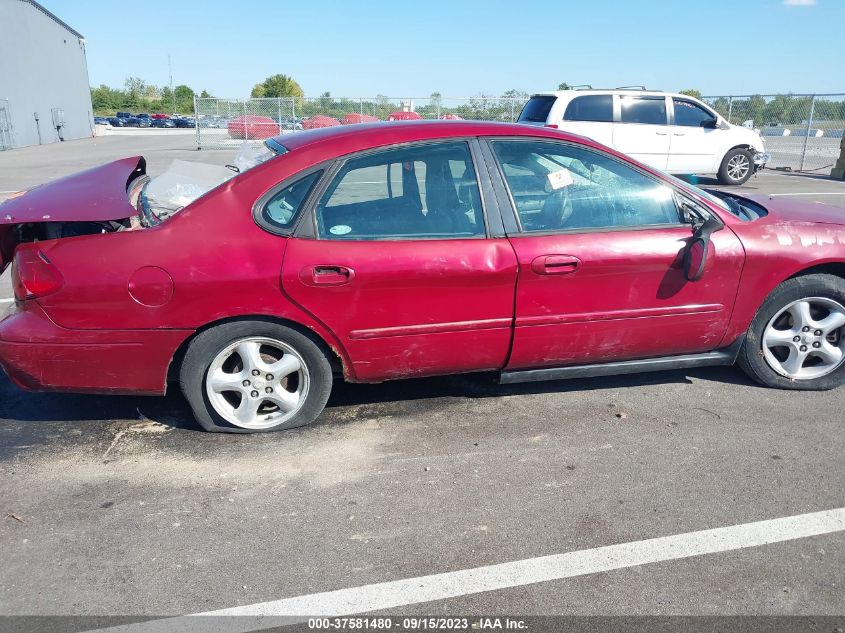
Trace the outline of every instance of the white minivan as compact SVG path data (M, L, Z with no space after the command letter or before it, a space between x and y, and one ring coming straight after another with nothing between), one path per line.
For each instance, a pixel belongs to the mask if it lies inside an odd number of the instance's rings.
M521 112L518 121L525 124L542 125L585 136L628 155L655 168L675 174L716 175L722 184L738 185L747 181L755 171L765 166L770 157L766 154L762 136L752 129L731 124L700 100L681 94L633 89L589 90L556 91L532 95Z

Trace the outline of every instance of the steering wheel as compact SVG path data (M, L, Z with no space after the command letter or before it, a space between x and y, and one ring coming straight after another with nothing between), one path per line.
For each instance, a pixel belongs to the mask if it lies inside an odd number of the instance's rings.
M568 186L552 191L546 199L543 205L543 219L547 229L551 230L564 228L573 213L573 207Z

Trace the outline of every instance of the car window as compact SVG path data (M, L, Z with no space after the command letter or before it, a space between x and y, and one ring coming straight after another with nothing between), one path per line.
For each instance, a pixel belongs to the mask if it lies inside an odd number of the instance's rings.
M556 97L552 95L535 95L530 98L523 108L518 118L518 122L527 122L544 123L546 122L550 111L556 100Z
M664 97L638 97L620 96L621 110L621 122L626 123L631 123L665 125L667 122L667 115L665 101Z
M704 122L713 120L714 116L703 108L692 102L676 98L673 98L674 118L674 124L680 126L701 127Z
M613 100L612 95L585 95L573 99L568 105L564 114L564 120L575 121L613 122Z
M384 239L465 238L485 235L485 228L478 184L468 145L463 142L444 142L382 151L347 161L329 186L316 207L318 235L323 239L371 240Z
M260 213L261 222L269 228L284 229L291 229L303 203L316 182L320 177L323 171L317 171L302 178L274 194L263 206Z
M680 224L680 216L670 187L604 154L569 144L544 141L495 141L493 146L517 209L523 230L528 232L577 231L622 227L635 227Z

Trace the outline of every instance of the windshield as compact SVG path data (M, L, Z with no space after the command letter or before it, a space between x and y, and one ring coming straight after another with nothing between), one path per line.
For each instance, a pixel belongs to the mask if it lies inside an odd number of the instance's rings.
M237 175L243 173L272 158L287 152L287 149L273 139L268 139L263 146L256 147L244 142L231 165L222 166L188 161L174 160L165 172L150 179L141 190L137 207L142 225L153 226L182 210L186 206Z

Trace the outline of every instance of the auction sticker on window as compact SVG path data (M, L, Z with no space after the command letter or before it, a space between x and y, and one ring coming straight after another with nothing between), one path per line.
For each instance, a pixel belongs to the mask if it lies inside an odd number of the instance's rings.
M562 169L560 170L549 173L547 177L553 190L557 190L570 185L574 183L571 173L566 169Z

